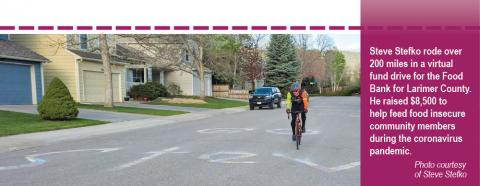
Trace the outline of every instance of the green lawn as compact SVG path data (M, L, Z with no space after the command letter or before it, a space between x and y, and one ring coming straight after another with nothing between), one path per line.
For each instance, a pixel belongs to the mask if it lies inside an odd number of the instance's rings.
M109 122L95 120L79 119L74 119L63 121L54 121L42 120L38 115L32 114L4 111L0 111L0 136L14 135L17 134L37 132L54 130L72 128L88 126L108 123Z
M222 99L211 97L206 97L205 100L208 103L200 104L182 104L170 103L159 101L153 101L148 104L163 105L177 106L190 107L200 108L217 109L230 108L234 107L247 106L249 102L242 101L230 100ZM196 98L194 97L189 97L192 98Z
M79 104L78 108L87 109L101 110L105 111L118 112L130 113L141 114L151 115L160 116L169 116L173 115L184 114L188 112L178 111L166 110L150 109L144 108L126 107L122 107L116 106L112 108L107 108L102 105L81 104Z

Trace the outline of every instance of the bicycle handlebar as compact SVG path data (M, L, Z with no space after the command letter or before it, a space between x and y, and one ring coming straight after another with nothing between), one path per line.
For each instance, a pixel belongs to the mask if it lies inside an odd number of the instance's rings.
M303 112L301 111L290 111L292 112L287 112L287 118L290 119L290 114L299 114Z

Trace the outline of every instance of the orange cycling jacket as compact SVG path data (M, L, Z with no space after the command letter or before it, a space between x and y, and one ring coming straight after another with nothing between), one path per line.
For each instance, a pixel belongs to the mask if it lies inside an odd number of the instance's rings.
M304 110L308 110L309 103L308 100L308 94L305 90L301 90L301 94L299 96L301 97L303 104ZM287 95L287 101L286 105L287 109L291 109L292 105L292 97L291 92L288 92Z

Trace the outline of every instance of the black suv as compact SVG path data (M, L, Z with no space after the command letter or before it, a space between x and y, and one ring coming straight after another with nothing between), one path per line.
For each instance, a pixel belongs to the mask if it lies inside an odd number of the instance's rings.
M274 104L276 104L279 109L281 107L281 103L282 95L280 91L277 87L262 87L260 88L255 89L255 91L250 93L249 100L250 110L254 110L255 106L259 107L260 109L264 107L265 106L267 106L272 109L274 108Z

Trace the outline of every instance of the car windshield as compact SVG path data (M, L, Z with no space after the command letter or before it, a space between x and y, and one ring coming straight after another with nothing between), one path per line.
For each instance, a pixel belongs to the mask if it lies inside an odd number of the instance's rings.
M270 94L271 93L271 89L269 88L258 88L260 89L256 89L255 92L257 94Z

